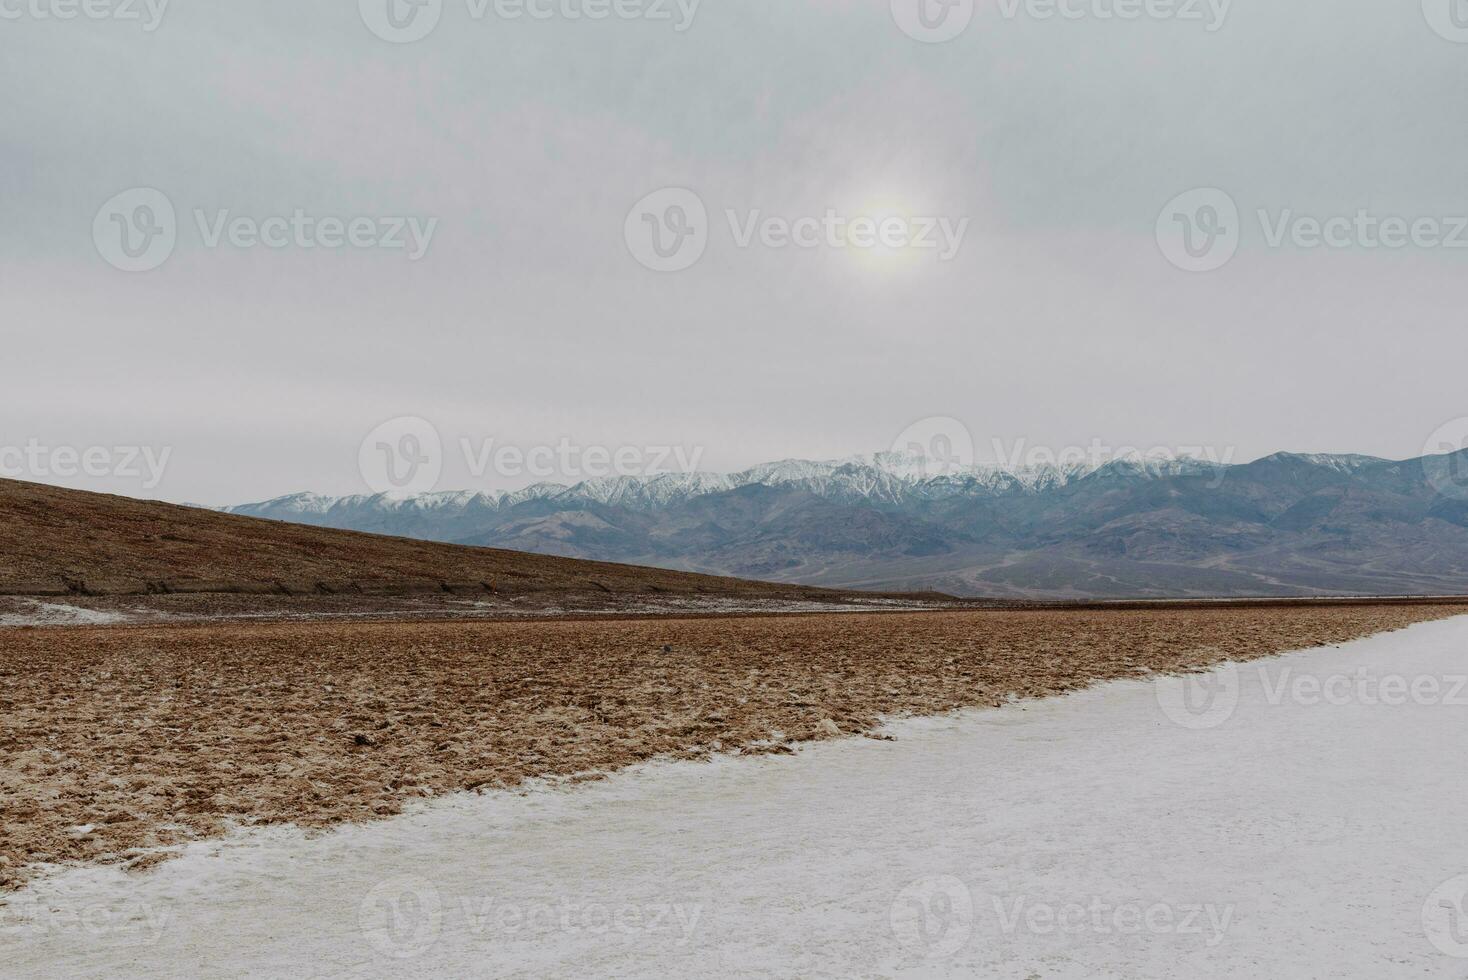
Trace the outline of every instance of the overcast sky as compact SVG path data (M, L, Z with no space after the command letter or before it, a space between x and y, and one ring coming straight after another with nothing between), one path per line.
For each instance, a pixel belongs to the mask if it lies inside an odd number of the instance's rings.
M466 469L459 445L689 446L705 469L730 470L785 456L828 458L888 449L909 425L935 415L963 421L983 458L1001 446L1203 446L1243 461L1281 449L1417 457L1439 426L1465 415L1465 272L1468 236L1452 217L1468 214L1468 45L1445 0L1239 0L1223 8L1153 0L1155 17L1106 18L1116 0L1070 0L1071 19L1006 0L982 0L964 30L941 44L899 0L777 0L621 1L634 18L572 19L582 0L558 0L518 19L459 0L386 19L385 0L173 0L159 17L141 0L102 19L56 20L67 0L0 0L0 323L0 447L76 448L142 446L172 453L156 488L125 472L33 479L180 501L233 504L296 491L365 492L358 453L369 432L400 415L429 419L446 444L442 488L515 486L526 476ZM787 247L763 219L826 218L904 218L890 232L945 227L955 247L859 246L857 226ZM222 220L286 218L361 220L358 239L391 242L401 218L405 248L337 245L329 224L304 233L266 228L283 247L251 246L248 223L210 243ZM128 272L118 235L141 236L167 217L122 194L138 187L160 191L176 212L176 241L156 269ZM1223 190L1240 214L1208 210L1216 196L1185 198L1195 249L1225 248L1189 258L1167 234L1189 230L1166 205L1197 187ZM645 241L653 228L701 254L682 271L653 271ZM641 198L668 187L692 190L709 217L681 212L633 210ZM1414 224L1406 245L1369 247L1388 217ZM1297 217L1334 218L1339 246L1317 246ZM926 23L951 32L968 11L933 1Z

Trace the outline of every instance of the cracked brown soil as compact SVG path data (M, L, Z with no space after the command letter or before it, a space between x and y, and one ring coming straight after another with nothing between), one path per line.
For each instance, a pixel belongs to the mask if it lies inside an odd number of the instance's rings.
M1105 680L1195 669L1347 640L1465 612L1462 605L1358 606L1337 607L1018 611L625 621L291 623L0 630L0 889L21 887L41 863L123 863L141 869L162 859L155 850L221 834L232 824L291 823L311 828L390 816L414 799L521 783L526 779L605 773L654 757L696 759L714 752L781 752L794 742L872 732L884 716L934 713L1066 692Z

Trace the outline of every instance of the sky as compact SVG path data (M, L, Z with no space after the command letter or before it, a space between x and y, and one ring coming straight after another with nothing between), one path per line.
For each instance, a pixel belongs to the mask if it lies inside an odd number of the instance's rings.
M1166 448L1243 461L1281 450L1413 457L1468 436L1463 292L1468 261L1468 4L1461 0L712 0L276 0L0 0L0 331L0 475L181 502L233 504L304 490L333 494L379 491L394 451L434 462L410 489L491 489L591 476L670 463L728 472L780 457L830 459L941 439L978 459L1030 458L1038 447ZM504 448L548 461L556 472L516 463Z

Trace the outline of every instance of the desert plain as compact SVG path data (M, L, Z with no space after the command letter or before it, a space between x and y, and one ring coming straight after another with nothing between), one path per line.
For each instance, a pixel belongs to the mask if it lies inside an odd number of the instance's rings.
M288 824L314 829L393 817L417 801L457 793L519 787L536 780L588 780L652 759L700 760L717 753L789 753L797 743L845 737L878 736L884 720L1061 695L1109 680L1188 672L1351 640L1465 612L1462 603L1203 605L1176 608L1058 609L520 621L277 621L0 629L0 897L55 867L112 863L142 875L190 842L249 827Z

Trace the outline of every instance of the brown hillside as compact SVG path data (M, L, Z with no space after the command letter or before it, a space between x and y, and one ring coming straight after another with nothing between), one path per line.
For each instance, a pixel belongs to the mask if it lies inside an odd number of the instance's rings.
M165 593L400 594L432 591L520 593L540 592L663 593L760 597L834 597L838 593L670 571L424 542L274 522L161 503L0 480L0 595L124 595Z

